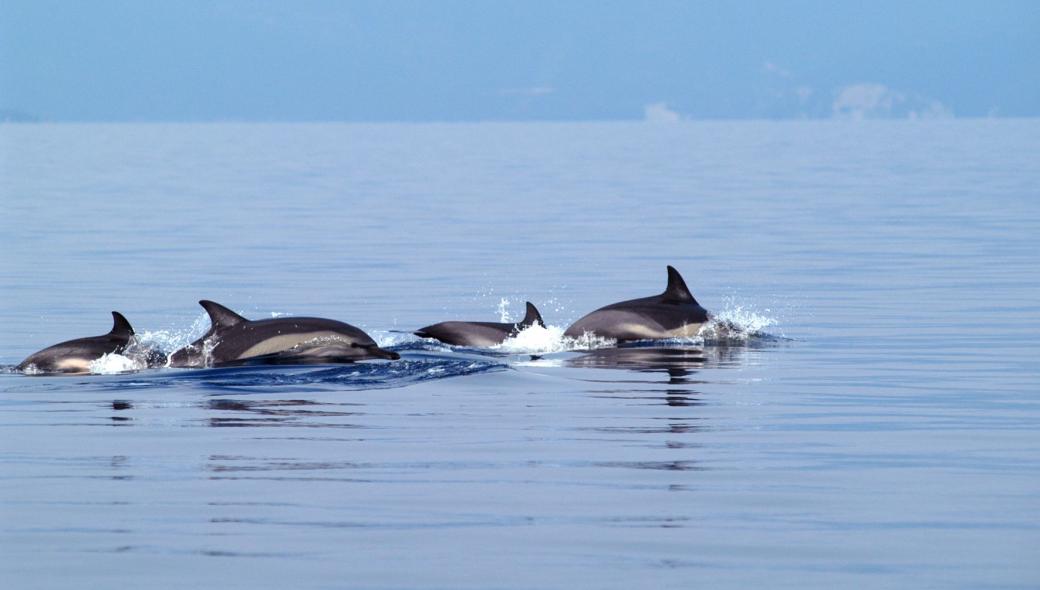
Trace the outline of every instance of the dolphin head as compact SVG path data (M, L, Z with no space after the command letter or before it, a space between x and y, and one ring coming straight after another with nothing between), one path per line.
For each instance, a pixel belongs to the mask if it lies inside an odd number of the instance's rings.
M389 360L398 360L401 358L399 353L382 348L375 344L370 345L358 344L353 344L354 347L363 349L368 357Z
M168 359L168 365L172 367L195 368L206 366L205 344L201 340L185 346L179 349L170 355Z

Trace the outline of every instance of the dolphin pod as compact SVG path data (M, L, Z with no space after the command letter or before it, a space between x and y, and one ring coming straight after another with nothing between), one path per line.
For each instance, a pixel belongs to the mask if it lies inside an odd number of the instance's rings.
M108 354L134 354L150 367L166 366L190 368L258 364L346 363L373 359L398 360L398 353L380 348L372 338L359 328L336 320L310 317L292 317L250 320L213 301L201 300L200 304L210 317L211 327L203 336L167 357L155 349L135 348L134 331L124 316L113 310L114 326L108 334L62 342L34 353L16 366L17 370L32 374L89 373L91 363ZM669 265L667 287L661 294L610 304L585 315L568 327L564 335L574 338L590 335L622 341L694 337L711 316L695 299L677 270ZM535 324L546 326L533 303L526 302L526 316L518 323L504 323L469 321L446 321L421 328L413 334L458 346L481 347L494 346Z

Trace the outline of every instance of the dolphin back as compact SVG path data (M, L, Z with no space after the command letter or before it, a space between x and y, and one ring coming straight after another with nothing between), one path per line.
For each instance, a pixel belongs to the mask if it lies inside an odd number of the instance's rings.
M75 339L59 343L35 352L15 367L20 371L26 371L31 369L40 374L67 373L88 373L90 363L99 359L106 354L118 353L126 348L134 334L134 330L126 318L120 312L112 311L113 326L108 333L98 336Z
M708 312L696 301L679 272L669 264L667 268L668 280L666 289L659 295L623 301L602 307L580 318L565 331L566 336L576 338L586 333L622 341L694 337L709 318Z
M120 339L124 339L128 341L130 337L134 335L134 330L126 318L122 314L117 311L112 311L111 313L113 317L113 326L108 335L111 338Z
M529 301L526 304L526 315L520 323L519 326L528 327L537 323L544 327L545 324L537 308Z
M508 338L516 335L519 331L536 323L545 326L544 322L538 310L529 300L526 304L525 317L517 323L462 321L447 321L423 327L413 332L417 336L425 338L432 338L451 345L481 348L499 345Z
M211 318L211 328L201 338L177 351L170 358L170 366L183 367L224 366L242 364L295 364L338 363L375 358L395 360L400 357L397 353L379 348L371 337L359 328L331 319L307 317L287 317L252 321L222 305L209 300L201 300L200 304Z
M683 278L675 268L667 265L668 279L666 290L661 294L662 302L682 304L689 303L699 305L688 288Z
M199 303L206 311L211 321L212 329L216 330L233 327L241 323L250 321L226 307L210 300L200 300Z

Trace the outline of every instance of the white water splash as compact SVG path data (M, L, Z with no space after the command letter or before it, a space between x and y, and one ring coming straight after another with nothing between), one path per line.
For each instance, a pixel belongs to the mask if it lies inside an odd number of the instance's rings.
M134 336L140 344L157 348L167 354L171 353L191 343L201 337L210 327L211 323L208 314L202 313L194 319L190 327L182 329L158 330L139 332Z
M423 340L414 334L400 331L374 330L365 330L368 333L380 348L387 348L407 343Z
M765 331L765 329L778 324L778 320L770 316L771 310L766 308L762 313L741 304L736 304L730 301L728 306L720 311L713 313L710 321L701 327L698 336L698 340L712 342L730 342L741 343L758 338L770 338L776 336Z
M123 353L130 352L129 357L142 368L147 368L147 358L142 358L150 348L163 352L167 356L199 339L211 326L210 318L206 313L202 313L194 319L190 327L179 329L165 329L144 331L136 333L134 337L134 343ZM204 354L208 360L209 353L216 343L208 341L203 344ZM169 358L165 366L169 367Z
M508 338L500 344L491 348L511 353L556 352L561 350L564 329L557 326L545 327L536 323L523 329L515 335Z
M21 371L24 375L34 376L44 374L34 363L30 363L24 367ZM17 372L13 366L11 372Z
M139 371L147 368L146 364L140 361L115 353L106 353L100 358L90 362L89 367L90 374L95 374L108 375Z
M502 297L499 301L497 308L497 312L499 316L499 322L504 323L509 323L513 322L509 309L512 302L507 298Z
M566 317L572 315L571 310L558 298L554 296L550 296L549 298L543 299L538 307L541 310L546 309L552 312L557 317L561 316Z
M613 346L617 343L612 339L599 337L589 333L577 338L568 337L564 335L565 328L552 325L546 326L536 323L523 329L515 335L507 339L492 349L511 353L524 354L546 354L558 352L577 350L589 350Z
M564 343L568 350L592 350L617 346L617 340L606 337L602 337L586 331L583 335L576 338L564 337Z

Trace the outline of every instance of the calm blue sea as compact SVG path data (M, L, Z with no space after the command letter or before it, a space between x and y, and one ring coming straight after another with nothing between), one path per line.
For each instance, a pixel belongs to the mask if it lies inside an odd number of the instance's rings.
M0 373L0 586L7 588L291 588L450 589L593 588L1037 588L1040 578L1040 120L538 124L226 124L0 125L0 363L9 367L47 344L108 331L111 309L125 314L143 338L170 351L207 329L199 298L216 300L254 319L290 314L329 317L355 324L402 354L402 361L329 366L142 371L57 378ZM527 299L558 329L601 305L663 291L668 263L679 268L699 302L740 329L728 338L566 352L551 337L492 351L462 350L415 340L407 331L441 320L519 318Z

